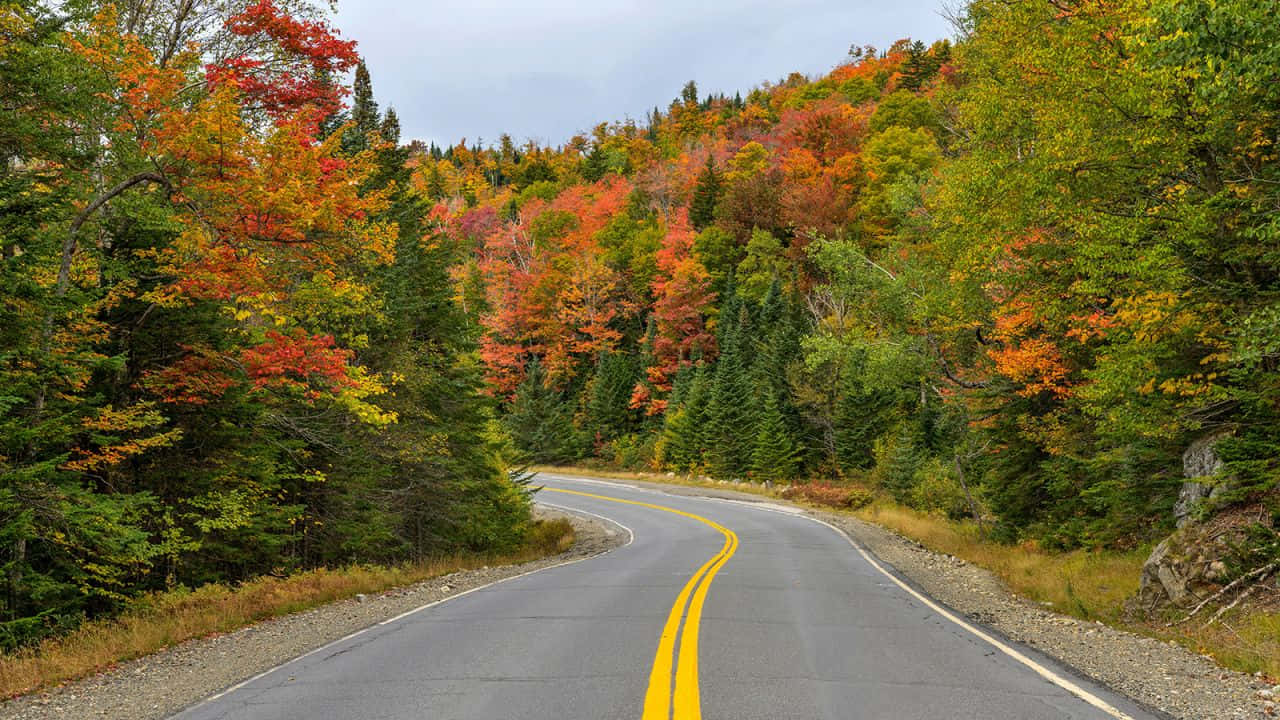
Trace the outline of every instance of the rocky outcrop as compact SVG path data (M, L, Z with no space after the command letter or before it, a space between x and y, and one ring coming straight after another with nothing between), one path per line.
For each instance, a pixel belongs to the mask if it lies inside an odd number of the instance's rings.
M1220 433L1198 439L1189 446L1182 456L1184 482L1174 510L1177 531L1159 544L1144 563L1139 591L1135 601L1138 610L1149 613L1163 606L1189 607L1205 597L1209 588L1221 580L1227 569L1222 559L1230 550L1228 543L1239 534L1223 523L1200 524L1196 522L1196 512L1205 501L1220 493L1226 485L1218 476L1223 464L1214 447L1226 434Z
M1220 493L1225 486L1221 483L1215 483L1214 479L1223 466L1222 461L1215 451L1215 446L1227 434L1221 433L1198 439L1189 446L1182 456L1184 481L1174 508L1174 513L1177 527L1181 528L1191 521L1194 513L1203 501Z

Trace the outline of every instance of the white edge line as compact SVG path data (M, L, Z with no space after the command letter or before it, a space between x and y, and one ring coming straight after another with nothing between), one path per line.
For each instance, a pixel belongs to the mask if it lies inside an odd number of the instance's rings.
M793 513L765 506L754 502L703 496L680 496L730 503L762 511L806 519L828 527L846 540L871 566L904 590L943 617L1035 672L1043 678L1117 720L1136 720L1082 687L1032 659L1023 653L960 618L910 586L884 568L877 560L845 531L834 525L805 512Z
M419 612L496 585L548 570L573 564L606 555L615 550L626 547L634 541L634 533L630 528L615 520L587 511L544 502L539 499L535 503L574 513L589 515L619 526L628 533L628 540L623 545L595 554L569 560L501 579L425 604L393 617L376 623L332 641L298 656L291 658L183 709L169 717L174 718L215 701L289 665L302 660L336 645Z

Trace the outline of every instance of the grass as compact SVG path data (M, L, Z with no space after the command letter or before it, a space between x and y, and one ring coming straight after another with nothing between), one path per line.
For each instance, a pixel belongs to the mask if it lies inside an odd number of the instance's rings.
M1280 679L1280 609L1255 605L1237 608L1207 628L1203 617L1169 628L1166 616L1137 622L1125 616L1125 602L1138 590L1141 568L1152 548L1142 547L1127 551L1048 551L1029 543L1013 545L985 540L971 521L960 522L908 508L879 497L871 505L852 511L821 505L824 510L848 513L909 538L935 551L949 554L993 572L1014 592L1061 613L1106 624L1165 641L1172 640L1197 653L1209 655L1225 668L1248 673L1260 671L1273 680ZM780 497L779 491L748 483L721 483L697 478L638 472L626 472L577 467L534 468L551 472L709 488L725 488L771 497Z
M1013 545L988 541L982 538L972 523L952 521L880 500L854 513L862 519L880 525L919 542L933 550L949 554L994 572L1015 592L1034 601L1051 606L1057 611L1085 619L1119 622L1125 600L1138 590L1141 567L1151 548L1123 552L1074 550L1069 552L1049 552L1030 544Z
M211 584L192 590L177 590L151 594L140 599L128 610L115 618L91 621L67 635L51 639L17 653L0 656L0 698L18 696L99 672L116 664L150 654L187 640L229 632L265 619L293 613L362 594L370 594L409 585L457 571L495 565L525 562L565 551L575 542L572 525L565 519L536 522L526 547L506 555L458 555L398 566L359 565L302 572L283 578L263 577L234 586Z

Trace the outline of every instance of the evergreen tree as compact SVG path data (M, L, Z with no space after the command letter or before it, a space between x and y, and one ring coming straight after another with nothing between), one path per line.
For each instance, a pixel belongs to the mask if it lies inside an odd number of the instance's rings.
M916 472L921 464L921 458L917 446L917 441L910 423L903 422L896 431L883 437L879 446L877 471L882 487L887 490L900 502L908 502L915 482Z
M695 106L698 102L698 89L695 81L691 80L683 86L681 93L681 99L686 106Z
M633 412L630 407L630 399L637 377L637 367L632 357L623 354L605 353L598 359L594 376L586 389L586 399L581 428L585 435L596 445L605 443L627 432L630 428Z
M579 458L579 441L572 423L573 413L570 405L559 391L547 384L545 372L540 362L536 359L529 364L526 378L517 389L515 397L502 420L516 447L532 462L545 463L568 462Z
M786 419L780 409L778 399L773 392L763 392L764 399L760 410L751 458L752 478L760 481L777 482L791 480L796 474L799 463L799 452Z
M351 154L366 149L368 135L379 131L379 114L377 104L374 98L370 75L365 64L362 60L357 66L354 76L352 90L352 104L350 115L352 126L343 138L344 149Z
M870 389L865 386L864 363L859 355L858 360L849 363L844 370L842 386L836 405L833 419L836 459L843 471L847 472L870 469L876 462L872 451L875 440L887 430L889 413L894 406L892 392L880 388Z
M702 431L706 416L708 384L709 373L705 367L698 366L684 372L677 380L677 386L673 393L672 404L668 407L662 432L663 462L665 467L679 471L693 471L703 464L704 443Z
M394 108L388 108L384 116L379 128L380 135L385 141L394 145L399 145L401 134L401 126Z
M714 478L743 478L749 469L756 431L756 405L760 391L750 380L749 352L748 337L752 330L748 310L734 294L727 299L721 314L720 356L716 363L705 424L705 443L709 469Z
M690 205L689 218L695 230L699 232L714 222L716 206L723 191L723 181L711 155L708 155L705 167L699 176Z

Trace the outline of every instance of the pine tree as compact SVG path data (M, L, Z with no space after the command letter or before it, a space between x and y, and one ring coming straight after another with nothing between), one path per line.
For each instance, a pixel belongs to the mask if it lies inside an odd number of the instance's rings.
M518 450L524 453L530 461L552 463L572 461L579 457L579 443L572 421L572 409L561 393L546 383L546 373L537 359L531 362L525 379L517 389L515 398L502 420Z
M637 377L637 368L633 358L624 354L606 353L598 359L594 376L586 389L586 399L581 428L586 436L597 445L605 443L627 432L630 428L633 412L630 407L630 399Z
M436 201L443 199L446 194L446 190L444 182L444 178L437 164L432 162L428 171L427 176L426 194L429 199Z
M401 132L401 126L394 108L388 108L379 127L379 132L384 141L398 146L400 142Z
M698 89L695 81L691 80L683 86L681 93L681 99L685 105L692 106L698 104Z
M834 410L833 425L836 459L844 473L870 469L875 463L873 448L876 439L884 434L889 428L889 414L894 406L894 392L880 387L867 387L865 352L854 356L843 368L841 386Z
M343 148L350 153L358 152L368 147L368 135L379 131L379 114L377 104L374 98L370 75L363 61L358 64L355 72L352 89L352 107L350 113L352 126L343 138Z
M776 395L771 392L764 392L764 398L758 420L751 460L752 478L760 481L775 482L786 481L795 477L799 463L799 452L785 417L780 409L780 404Z
M716 206L723 192L723 182L719 172L715 166L713 157L708 155L705 167L699 176L690 205L689 218L695 230L699 232L714 222Z
M751 330L747 309L735 295L727 300L721 315L722 330L720 345L721 353L715 367L705 425L706 453L710 472L715 478L743 478L750 467L756 428L755 406L759 397L758 388L750 381L749 374L747 339Z
M901 502L908 502L915 482L916 472L922 462L917 447L916 439L908 423L902 423L897 432L884 437L877 470L882 486Z
M703 435L702 430L706 415L706 401L708 371L700 366L688 371L679 378L673 394L672 404L665 416L665 423L662 431L663 463L665 467L679 472L696 470L703 462Z

